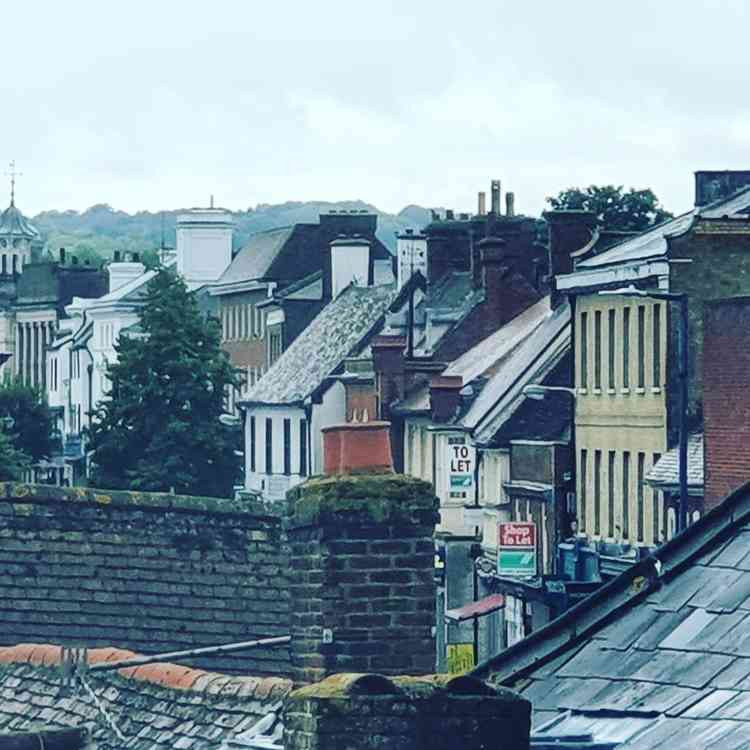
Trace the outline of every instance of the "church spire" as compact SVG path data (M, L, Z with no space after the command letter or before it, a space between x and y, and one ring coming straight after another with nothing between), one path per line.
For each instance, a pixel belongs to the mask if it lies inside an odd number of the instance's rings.
M22 173L16 172L16 165L15 160L12 160L9 165L9 170L5 175L10 177L10 185L11 189L10 196L11 198L10 203L11 207L15 205L15 185L16 177L22 176Z

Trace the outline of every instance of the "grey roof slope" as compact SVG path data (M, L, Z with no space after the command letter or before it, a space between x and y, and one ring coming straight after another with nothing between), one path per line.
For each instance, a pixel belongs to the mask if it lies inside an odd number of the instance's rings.
M301 402L313 393L329 375L333 374L344 358L353 354L382 319L387 308L395 296L395 286L361 287L350 285L325 307L247 394L242 403L284 404Z
M7 236L32 239L38 239L40 234L36 227L28 221L15 204L11 203L0 216L0 236Z
M667 237L687 231L697 218L714 219L728 217L747 219L746 211L750 206L750 188L746 187L727 197L705 206L698 207L611 247L604 252L579 261L576 265L576 271L599 268L623 263L659 257L667 252Z
M587 724L594 740L613 739L612 747L652 750L665 747L700 748L742 748L750 746L750 482L692 526L540 630L476 668L472 674L518 690L533 702L538 741L583 730Z
M90 742L84 746L89 750L165 750L170 747L198 750L218 750L247 731L263 718L278 711L282 700L292 689L291 681L271 678L235 677L165 663L116 671L90 672L84 679L125 739L119 739L84 685L75 684L67 694L61 693L61 676L59 666L59 646L53 654L50 646L28 644L0 651L0 746L5 732L32 732L43 727L50 730L76 727L88 730ZM95 661L118 659L124 652L106 648L115 655ZM20 659L7 658L8 652L25 652Z
M237 254L218 281L217 285L227 284L265 278L278 254L296 229L291 226L258 233L252 236L247 243Z
M678 447L673 447L663 455L646 476L645 481L650 485L666 489L678 487L679 479L679 452ZM688 474L688 487L689 491L702 495L704 486L704 442L702 432L688 436L688 458L687 462Z

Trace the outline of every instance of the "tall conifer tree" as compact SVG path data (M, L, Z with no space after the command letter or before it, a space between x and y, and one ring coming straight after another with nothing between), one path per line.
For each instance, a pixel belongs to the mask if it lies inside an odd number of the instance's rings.
M94 453L92 479L96 486L229 497L239 472L239 461L234 450L238 442L237 429L220 423L227 387L237 385L236 376L227 356L220 348L220 326L215 319L204 317L182 280L169 271L161 269L147 287L147 299L140 313L140 330L121 335L117 347L118 361L108 367L111 397L103 400L95 417L90 446Z

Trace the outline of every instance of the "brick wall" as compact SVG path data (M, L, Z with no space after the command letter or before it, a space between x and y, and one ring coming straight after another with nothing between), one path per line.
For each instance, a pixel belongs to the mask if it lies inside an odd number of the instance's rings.
M750 479L750 365L750 297L742 297L705 304L703 375L705 510L709 510L717 504L729 493Z
M288 605L285 577L289 562L281 538L280 519L267 511L234 501L157 494L57 488L39 485L0 484L0 645L33 642L94 646L117 646L145 654L289 634ZM280 647L193 660L193 664L215 670L285 675L289 672L288 648Z
M488 747L497 750L526 750L529 746L531 708L529 702L510 690L493 688L476 679L467 677L449 678L443 676L386 678L378 675L340 674L292 693L284 705L284 747L288 750L331 750L336 747L351 750L410 750L414 748L428 748L432 750L483 750Z
M315 478L289 491L288 535L291 555L290 593L293 677L296 684L308 684L335 672L424 673L435 670L435 646L432 631L435 621L434 545L433 535L438 503L429 484L409 477L385 474Z

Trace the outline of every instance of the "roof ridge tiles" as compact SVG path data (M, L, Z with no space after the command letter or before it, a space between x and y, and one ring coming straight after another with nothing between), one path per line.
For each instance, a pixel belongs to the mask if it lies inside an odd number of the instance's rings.
M254 698L262 701L272 697L279 698L291 691L292 683L289 679L277 677L242 675L231 675L199 669L171 662L156 662L117 670L121 678L196 694L243 698ZM0 665L26 664L39 667L60 667L62 646L51 644L23 643L10 646L0 646ZM129 650L112 647L90 649L88 653L89 665L136 658L140 655Z

